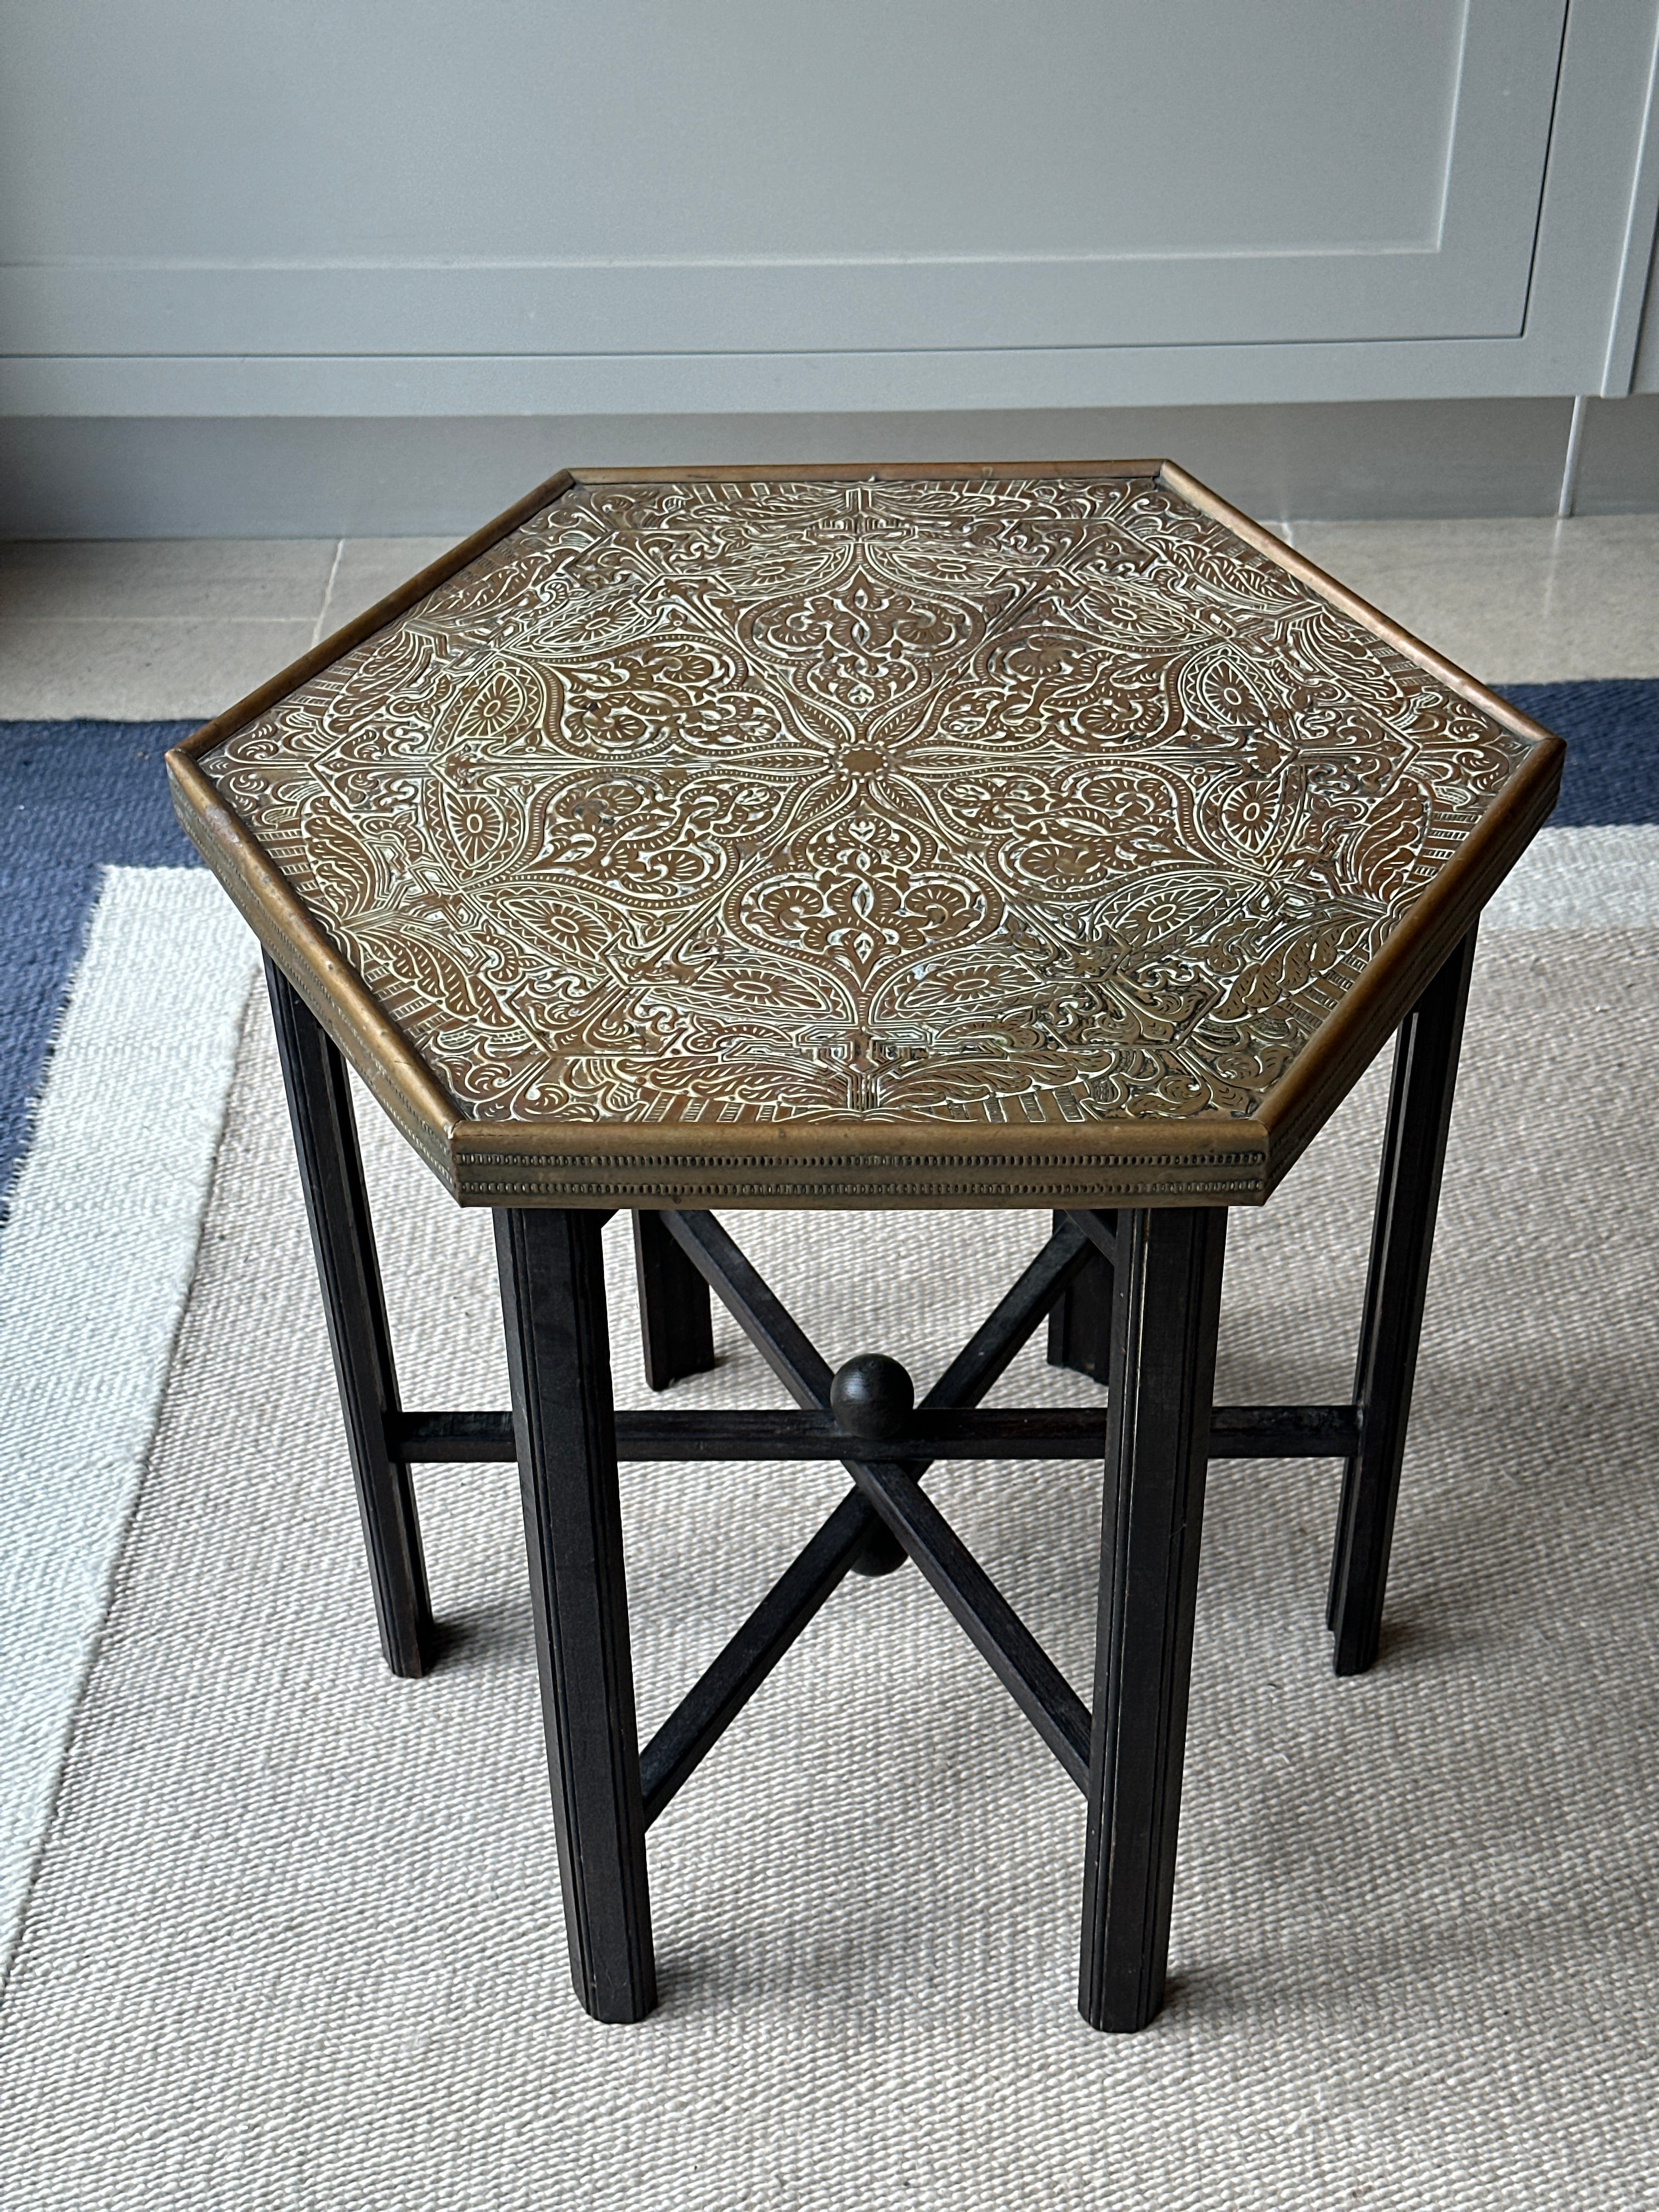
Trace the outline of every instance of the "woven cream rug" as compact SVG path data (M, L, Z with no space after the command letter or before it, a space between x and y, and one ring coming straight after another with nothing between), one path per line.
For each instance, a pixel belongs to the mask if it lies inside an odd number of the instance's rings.
M1333 1680L1320 1616L1338 1473L1330 1464L1216 1467L1210 1484L1169 2007L1138 2039L1095 2037L1073 2009L1082 1802L914 1573L846 1585L650 1838L664 2004L642 2027L600 2028L580 2013L568 1983L511 1470L428 1470L422 1498L438 1610L461 1632L455 1655L425 1683L394 1682L380 1662L274 1061L259 1009L246 1031L199 1261L161 1422L0 2015L0 2202L11 2212L322 2208L345 2212L546 2212L546 2208L1304 2207L1633 2207L1654 2203L1659 2049L1659 1545L1657 933L1510 933L1484 952L1448 1182L1382 1663L1362 1681ZM1030 1215L726 1218L833 1360L882 1347L928 1376L988 1307L1043 1231ZM1347 1390L1381 1096L1371 1081L1262 1216L1234 1215L1220 1397L1336 1398ZM839 1471L810 1468L624 1470L642 1727L650 1729L840 1492ZM364 1115L409 1403L505 1403L487 1219L450 1211L370 1110ZM1086 1693L1099 1498L1090 1468L939 1469L932 1486L991 1571ZM717 1316L724 1364L671 1402L774 1402L760 1360ZM619 1401L641 1403L620 1223L613 1229ZM1089 1397L1030 1352L998 1395Z

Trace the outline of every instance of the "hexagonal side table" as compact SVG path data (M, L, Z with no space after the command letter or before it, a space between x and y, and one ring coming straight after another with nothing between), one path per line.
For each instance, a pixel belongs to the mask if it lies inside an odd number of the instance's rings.
M1167 463L592 472L563 474L169 756L181 820L262 939L388 1661L418 1674L435 1653L410 1468L422 1460L518 1460L573 1972L590 2012L632 2020L654 2002L644 1832L846 1573L915 1564L1088 1799L1080 2005L1096 2027L1137 2028L1158 2008L1167 1950L1205 1471L1214 1456L1334 1456L1346 1463L1328 1606L1339 1674L1374 1659L1476 919L1554 802L1561 745ZM1262 1203L1395 1032L1399 1036L1355 1392L1343 1406L1215 1407L1212 1386L1227 1207ZM875 1354L831 1372L709 1208L1040 1206L1054 1223L1041 1251L918 1405L904 1371ZM642 1753L635 1729L617 1475L619 1457L838 1460L854 1486ZM495 1210L513 1412L408 1413L400 1403L346 1080L348 1060L456 1199ZM1104 1455L1105 1486L1094 1706L1086 1710L932 1503L922 1480L933 1459ZM763 1351L794 1412L615 1413L598 1232L616 1207L633 1210L647 1379L659 1389L711 1364L710 1289ZM1103 1412L982 1406L1011 1358L1046 1317L1050 1358L1107 1384Z

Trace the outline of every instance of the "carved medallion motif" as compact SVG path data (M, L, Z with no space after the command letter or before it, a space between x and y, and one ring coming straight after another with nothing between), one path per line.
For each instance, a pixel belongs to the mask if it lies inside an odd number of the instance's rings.
M1470 832L1529 746L1227 529L1149 477L583 484L203 758L201 768L470 1118L665 1123L943 1120L1030 1124L1250 1113Z

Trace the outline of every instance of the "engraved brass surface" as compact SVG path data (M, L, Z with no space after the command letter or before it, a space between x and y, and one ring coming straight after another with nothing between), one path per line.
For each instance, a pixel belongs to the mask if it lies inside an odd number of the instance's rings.
M1208 1122L1218 1148L1264 1101L1510 787L1536 744L1159 477L1054 473L580 482L419 602L200 757L199 770L469 1122L587 1132L648 1124L654 1141L856 1128L870 1137L1045 1130L1085 1146L1093 1125Z

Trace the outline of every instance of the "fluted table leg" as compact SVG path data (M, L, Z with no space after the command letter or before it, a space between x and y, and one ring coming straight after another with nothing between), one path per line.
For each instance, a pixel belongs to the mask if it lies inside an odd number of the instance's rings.
M1377 1656L1386 1583L1475 940L1472 931L1436 975L1402 1025L1397 1043L1372 1242L1354 1394L1361 1420L1360 1450L1346 1465L1328 1601L1334 1672L1342 1676L1368 1670Z
M1094 2027L1133 2032L1150 2021L1162 2002L1168 1948L1226 1222L1225 1209L1121 1210L1118 1218L1079 2007Z
M397 1378L347 1071L340 1054L281 971L267 958L266 976L300 1172L348 1438L383 1652L391 1670L406 1677L423 1674L437 1654L413 1485L408 1463L392 1431L400 1411Z
M599 1217L580 1210L497 1210L495 1220L543 1710L573 1979L585 2008L603 2021L633 2021L650 2011L656 2001Z

